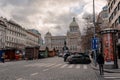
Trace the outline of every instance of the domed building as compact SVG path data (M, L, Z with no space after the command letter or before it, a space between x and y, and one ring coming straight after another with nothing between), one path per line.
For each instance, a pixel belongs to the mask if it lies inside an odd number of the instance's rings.
M80 45L81 41L81 35L80 31L79 26L76 21L74 17L73 20L70 24L69 27L69 31L68 31L66 36L52 36L50 32L47 32L45 36L45 45L49 48L55 48L57 50L62 51L62 50L64 46L64 41L66 41L66 45L68 48L70 53L71 52L81 52L81 43Z

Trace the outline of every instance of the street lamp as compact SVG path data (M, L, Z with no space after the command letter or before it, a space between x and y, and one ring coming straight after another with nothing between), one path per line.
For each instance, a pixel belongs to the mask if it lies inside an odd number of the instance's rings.
M96 38L96 34L95 27L96 27L95 20L95 1L93 0L93 19L94 31L94 40ZM96 57L96 49L94 49L94 56L95 66L97 66Z

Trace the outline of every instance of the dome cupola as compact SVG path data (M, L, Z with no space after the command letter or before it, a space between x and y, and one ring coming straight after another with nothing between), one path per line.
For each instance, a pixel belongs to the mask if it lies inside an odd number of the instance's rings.
M79 30L79 26L76 21L75 18L76 17L73 17L73 21L71 23L69 27L70 28L70 32L75 32Z
M46 33L46 37L51 37L51 33L49 31Z
M75 19L75 17L73 17L73 21L71 22L70 27L74 27L77 26L78 28L78 25Z

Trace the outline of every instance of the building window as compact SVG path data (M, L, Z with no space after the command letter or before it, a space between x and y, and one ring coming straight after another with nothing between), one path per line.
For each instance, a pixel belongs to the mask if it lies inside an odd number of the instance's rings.
M120 10L120 1L118 4L118 10Z
M113 0L114 5L115 4L115 0Z
M115 28L119 23L119 17L115 22Z
M119 23L120 25L120 15L118 19Z

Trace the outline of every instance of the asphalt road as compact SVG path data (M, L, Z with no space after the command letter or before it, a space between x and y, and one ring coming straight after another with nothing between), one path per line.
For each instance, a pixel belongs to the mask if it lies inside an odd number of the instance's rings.
M15 61L3 63L0 63L0 80L104 80L102 76L99 75L98 71L93 70L90 65L91 64L69 64L63 61L63 58L59 57L53 57L51 58L47 58L38 60L22 61Z

